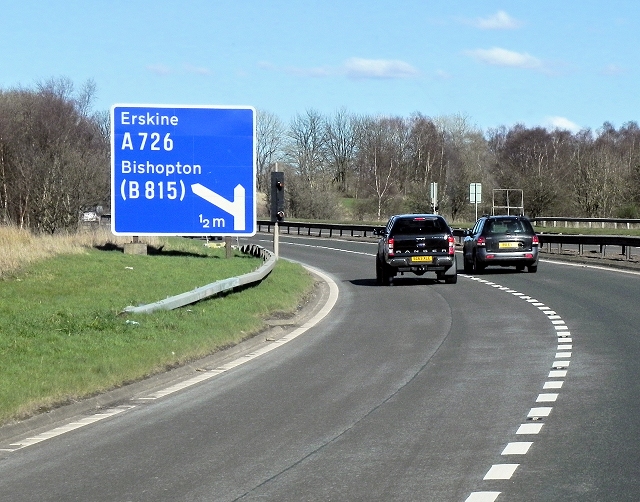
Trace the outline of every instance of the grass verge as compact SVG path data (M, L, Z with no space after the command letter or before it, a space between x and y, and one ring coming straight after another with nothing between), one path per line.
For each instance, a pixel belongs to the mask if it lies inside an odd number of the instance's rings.
M171 238L163 241L162 252L149 256L124 255L115 244L103 246L104 251L89 247L53 253L36 259L4 273L0 283L0 424L27 417L39 412L120 386L213 353L258 333L264 326L264 319L277 314L286 315L296 311L302 298L313 289L313 279L301 266L280 260L270 275L259 285L172 311L138 315L122 315L125 306L149 303L222 279L250 272L261 264L259 259L238 254L230 259L224 259L224 250L205 248L199 240Z

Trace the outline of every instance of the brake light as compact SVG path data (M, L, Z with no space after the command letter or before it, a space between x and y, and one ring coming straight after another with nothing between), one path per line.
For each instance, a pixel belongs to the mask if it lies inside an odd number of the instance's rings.
M394 240L395 239L392 238L388 239L388 252L389 256L393 256L394 254Z
M481 236L477 238L477 246L483 247L487 244L486 243L485 237Z
M532 240L532 245L539 245L539 240L538 236L534 234Z
M455 253L455 240L453 236L449 236L448 239L448 254L450 255L454 255Z

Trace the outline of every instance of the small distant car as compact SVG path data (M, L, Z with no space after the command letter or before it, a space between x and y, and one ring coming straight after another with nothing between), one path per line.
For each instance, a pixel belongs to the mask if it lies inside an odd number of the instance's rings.
M497 215L493 216L483 216L477 221L472 229L465 232L463 247L464 273L475 274L481 273L488 266L515 266L516 270L521 271L526 267L528 272L535 273L538 267L539 239L527 217L511 215Z
M376 280L379 285L389 285L391 279L397 275L409 272L420 276L428 272L434 272L438 280L442 280L446 283L453 284L457 283L457 267L455 253L455 241L452 230L442 216L434 214L404 214L391 216L385 228L374 230L375 234L380 236L376 258Z

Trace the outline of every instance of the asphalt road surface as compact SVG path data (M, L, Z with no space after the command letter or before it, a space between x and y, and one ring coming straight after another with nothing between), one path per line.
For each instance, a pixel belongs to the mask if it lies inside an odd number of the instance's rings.
M323 270L335 283L340 296L328 316L285 344L240 364L229 364L223 372L206 372L201 382L172 393L136 396L123 400L106 411L51 424L51 431L27 432L0 445L0 501L469 501L636 501L640 499L640 427L638 419L640 391L640 346L640 275L543 261L536 275L498 268L476 277L460 275L457 285L439 283L429 276L400 278L390 287L375 286L374 244L282 236L279 254ZM261 244L271 247L269 236Z

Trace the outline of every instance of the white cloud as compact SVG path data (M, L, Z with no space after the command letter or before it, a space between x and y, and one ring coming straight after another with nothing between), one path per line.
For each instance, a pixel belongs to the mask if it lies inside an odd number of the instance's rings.
M496 47L489 49L478 49L470 51L466 51L466 54L484 63L496 66L500 66L520 68L531 69L543 69L542 61L526 53L520 53Z
M268 62L260 62L259 65L262 69L273 71L280 71L298 76L316 78L338 76L345 76L355 79L394 79L415 77L419 75L419 71L411 65L405 62L398 60L368 59L358 58L350 58L341 65L337 67L324 66L322 67L278 67Z
M556 129L567 130L573 133L577 133L582 129L579 125L564 117L556 116L551 116L546 118L546 127L552 129Z
M619 65L615 64L610 64L601 70L601 74L608 76L617 76L622 75L626 73L626 69L623 67Z
M355 58L350 58L343 64L343 68L346 75L351 78L409 78L417 76L419 74L418 70L408 63L398 60L371 59Z
M207 75L211 75L211 71L207 68L203 67L197 67L193 65L189 64L185 64L184 68L186 72L205 76Z
M297 76L317 78L323 77L327 77L335 74L337 72L328 67L320 67L302 68L290 67L285 70L286 72Z
M166 65L160 64L153 64L151 65L147 65L146 69L149 71L158 75L163 75L161 76L167 75L171 73L171 68L167 67Z
M507 14L505 11L501 10L490 16L476 19L473 23L475 26L481 29L493 30L508 29L515 29L519 27L521 23Z
M437 69L435 73L435 77L438 79L443 80L447 80L452 78L452 75L448 72L444 70L440 69Z

